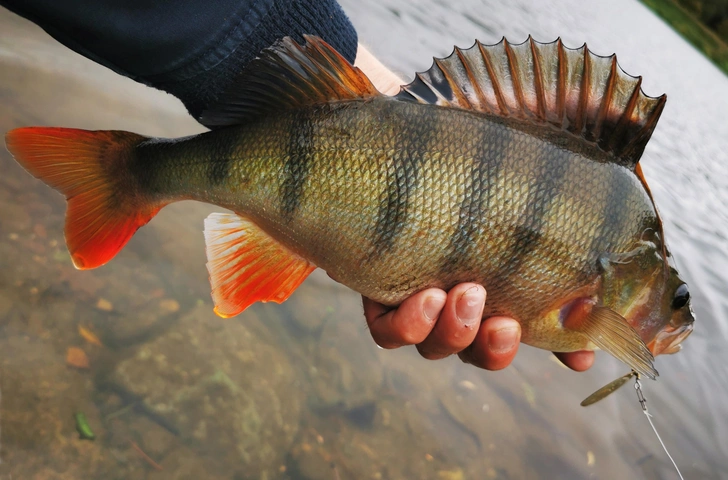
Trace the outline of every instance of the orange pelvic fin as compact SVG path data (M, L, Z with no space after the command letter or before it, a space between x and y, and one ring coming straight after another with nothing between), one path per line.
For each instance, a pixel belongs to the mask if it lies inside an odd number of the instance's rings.
M304 259L289 251L251 222L237 215L232 214L212 213L205 221L205 236L208 261L207 266L209 273L216 313L220 316L226 318L239 314L256 301L283 303L316 267Z
M118 131L90 131L74 129L42 127L29 127L12 130L6 134L6 146L19 163L34 176L65 195L68 203L65 230L66 242L74 264L79 269L89 269L103 265L113 258L131 238L138 228L147 223L160 209L162 205L149 205L138 191L126 167L136 145L147 138L133 133Z

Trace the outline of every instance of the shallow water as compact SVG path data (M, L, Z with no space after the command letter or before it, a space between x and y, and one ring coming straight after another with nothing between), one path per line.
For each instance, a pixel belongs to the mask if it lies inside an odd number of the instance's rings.
M4 151L0 150L0 480L12 478L211 478L266 479L675 478L629 387L587 410L577 405L586 395L627 370L604 353L590 372L578 374L560 367L548 353L524 346L513 365L501 373L484 372L451 359L435 362L423 361L412 347L388 352L376 348L366 329L358 296L317 272L284 305L256 305L235 319L221 320L212 313L205 267L201 220L215 208L187 202L169 207L139 233L113 262L99 270L80 272L73 268L63 246L64 199L25 174ZM641 162L665 221L666 236L691 289L698 318L695 331L679 355L658 358L659 381L645 383L645 393L659 430L687 479L728 478L728 352L728 208L728 79L638 2L492 2L396 1L343 2L364 41L387 64L404 73L429 68L431 55L447 56L453 45L470 46L474 38L493 44L503 35L517 43L530 34L542 42L561 36L568 47L586 43L598 54L617 52L624 71L643 75L647 94L668 93L668 105ZM0 10L0 132L28 124L125 129L151 135L180 136L201 131L175 99L119 77L57 45L34 26ZM89 357L90 369L75 369L65 365L68 347L81 347ZM94 442L79 439L72 414L83 411L97 437ZM96 333L103 346L83 340L78 326Z

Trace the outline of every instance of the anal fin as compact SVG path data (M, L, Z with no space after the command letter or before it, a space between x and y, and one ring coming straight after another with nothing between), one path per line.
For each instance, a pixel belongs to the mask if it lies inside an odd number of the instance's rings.
M627 320L618 313L606 307L598 306L593 306L587 315L579 315L578 309L573 309L564 323L566 328L580 332L601 349L609 353L632 368L637 373L648 377L654 380L659 375L654 366L654 357L639 335L629 324Z
M215 311L221 317L227 318L239 314L256 301L283 303L316 267L309 262L291 252L268 235L253 223L235 214L212 213L205 221L205 230L206 250L208 259L207 266L209 272Z

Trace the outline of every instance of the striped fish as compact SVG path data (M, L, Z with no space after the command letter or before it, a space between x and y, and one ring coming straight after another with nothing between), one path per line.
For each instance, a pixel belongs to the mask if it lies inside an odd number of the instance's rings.
M237 314L256 301L283 302L317 266L334 278L375 301L394 306L428 286L448 289L461 282L478 282L489 290L484 316L505 315L520 321L524 343L556 352L603 348L641 374L655 378L654 355L675 352L693 327L688 289L671 264L659 217L638 162L665 104L665 96L650 99L641 92L639 80L620 70L614 57L597 57L586 48L568 49L560 43L480 44L440 59L392 98L380 94L365 76L319 38L307 37L304 47L289 38L262 52L223 101L202 115L200 121L216 130L180 139L150 138L127 132L35 127L15 129L6 135L7 148L28 171L65 195L68 200L66 239L74 264L82 270L106 264L162 207L177 200L192 199L230 208L235 214L212 214L205 222L208 264L216 313L226 318Z

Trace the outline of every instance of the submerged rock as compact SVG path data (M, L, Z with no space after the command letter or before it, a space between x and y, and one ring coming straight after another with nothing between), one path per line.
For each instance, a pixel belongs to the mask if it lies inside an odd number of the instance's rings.
M31 336L10 334L0 340L0 350L4 353L0 363L2 394L1 400L2 448L0 479L22 478L71 480L88 477L88 472L94 472L94 478L134 478L132 473L120 465L103 450L101 441L92 442L80 439L74 419L74 413L83 413L97 437L104 439L108 433L101 421L98 410L89 397L89 392L93 386L85 373L66 367L64 360L64 352L55 350L49 342Z
M184 446L203 458L215 458L216 474L277 471L298 430L301 395L296 387L294 370L285 352L270 339L254 314L247 313L240 318L225 320L214 316L207 307L198 307L180 319L177 325L137 351L135 355L119 363L110 377L111 386L130 401L138 401L149 417L178 435Z

